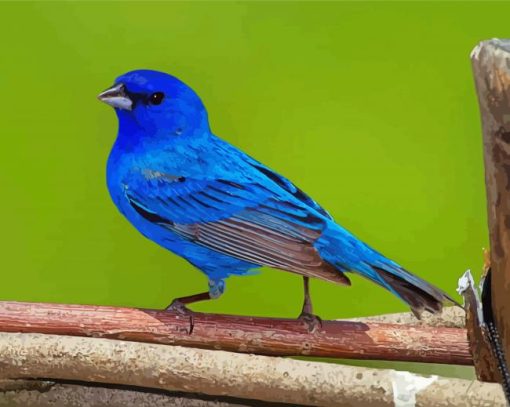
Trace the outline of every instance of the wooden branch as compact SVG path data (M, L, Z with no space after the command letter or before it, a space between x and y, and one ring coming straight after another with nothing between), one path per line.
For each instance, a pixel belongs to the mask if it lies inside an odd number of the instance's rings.
M323 321L321 330L311 334L302 323L295 320L268 318L259 318L195 313L191 324L190 317L162 311L95 306L9 302L0 302L0 331L112 338L133 341L157 343L270 355L291 356L303 356L393 360L468 365L472 364L465 330L457 328L410 326L394 324L352 322L348 321Z
M239 354L228 352L104 339L53 335L0 333L0 378L39 378L105 383L219 396L227 395L232 397L270 402L282 402L296 405L369 407L394 406L482 406L503 407L505 403L501 388L498 384L456 379L446 379L435 376L425 377L405 372L346 366L273 357Z
M413 313L409 312L401 313L395 313L372 316L348 319L348 321L370 323L374 322L379 323L401 324L417 326L440 327L465 328L466 313L463 308L453 306L443 308L442 314L431 314L427 312L423 313L420 320L415 317Z
M35 390L38 392L45 392L52 388L56 384L54 381L48 380L21 379L0 379L0 393L10 392L12 391L14 392L26 390ZM2 405L0 402L0 406Z
M108 407L161 407L165 406L182 407L246 407L253 406L253 402L234 399L217 400L210 397L198 395L177 394L169 392L156 392L149 389L131 389L100 386L96 385L60 383L35 380L10 380L11 384L8 388L3 388L0 382L0 406L15 407L48 407L81 406Z
M499 366L505 377L506 386L510 387L510 375L508 371L510 352L510 40L493 39L479 44L473 51L471 56L482 121L489 228L491 249L491 286L488 292L490 304L483 314L493 318L496 332L493 336L498 337L493 345L495 353L502 361ZM508 390L510 398L510 388Z

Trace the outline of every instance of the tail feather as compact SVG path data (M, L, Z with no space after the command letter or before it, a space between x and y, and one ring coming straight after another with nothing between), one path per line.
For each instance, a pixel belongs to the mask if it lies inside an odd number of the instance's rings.
M401 269L399 275L390 272L378 267L373 267L385 283L404 301L410 306L414 315L419 319L423 311L427 311L431 313L440 313L445 302L457 303L453 299L444 292L423 280L416 277ZM413 282L408 281L404 278L408 276L412 277ZM420 284L415 284L417 279Z
M417 276L410 273L399 265L359 240L346 230L336 224L330 224L330 229L327 229L315 243L315 246L324 260L333 265L340 271L345 272L352 271L372 281L386 289L408 304L415 315L418 319L423 311L428 311L432 313L440 313L445 303L449 302L460 305L443 291Z

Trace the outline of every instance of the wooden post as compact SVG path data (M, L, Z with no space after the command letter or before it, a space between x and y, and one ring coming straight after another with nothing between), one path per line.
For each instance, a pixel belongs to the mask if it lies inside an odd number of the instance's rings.
M508 367L510 354L510 40L503 40L493 39L479 44L473 51L471 56L482 121L489 226L491 250L491 279L490 294L492 306L490 310L484 309L484 315L488 310L492 314L504 357ZM500 369L505 369L504 362Z
M459 286L458 291L464 298L465 314L467 333L476 374L478 379L482 381L497 382L503 382L498 370L498 365L491 348L491 344L488 331L483 317L482 308L482 302L478 291L473 279L470 271L468 270L459 281Z

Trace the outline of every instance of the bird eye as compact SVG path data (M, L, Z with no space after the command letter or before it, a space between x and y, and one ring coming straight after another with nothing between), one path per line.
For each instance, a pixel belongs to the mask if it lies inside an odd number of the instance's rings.
M164 98L164 93L160 92L156 92L152 94L149 99L149 103L153 105L157 105L161 104Z

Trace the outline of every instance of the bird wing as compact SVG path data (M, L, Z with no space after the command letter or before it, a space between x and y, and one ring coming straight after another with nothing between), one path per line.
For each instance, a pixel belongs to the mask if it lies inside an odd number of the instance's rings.
M125 195L131 205L139 215L151 222L167 229L190 241L221 253L252 263L286 270L307 276L320 278L338 283L349 284L349 280L339 271L321 258L313 244L320 236L326 225L327 214L310 209L307 200L317 204L297 189L289 191L274 181L265 183L252 181L240 183L222 179L194 179L162 173L156 171L144 170L141 176L133 178L125 191ZM305 199L301 200L295 198L296 193Z

